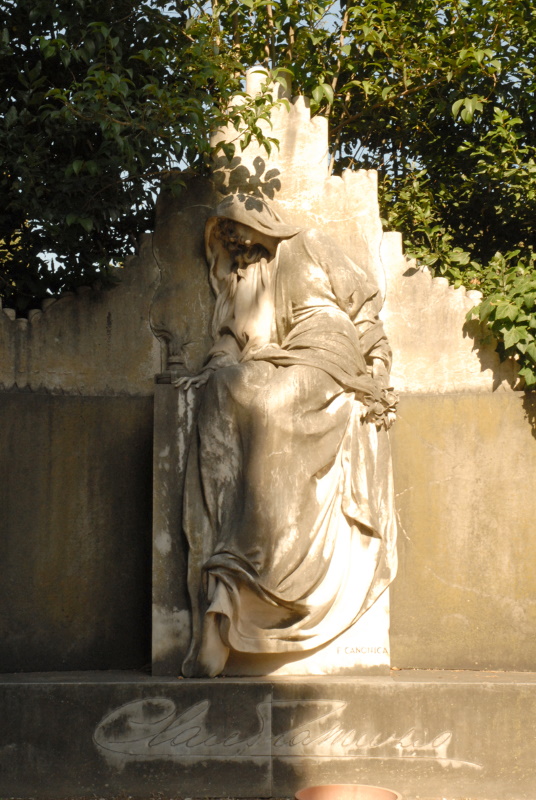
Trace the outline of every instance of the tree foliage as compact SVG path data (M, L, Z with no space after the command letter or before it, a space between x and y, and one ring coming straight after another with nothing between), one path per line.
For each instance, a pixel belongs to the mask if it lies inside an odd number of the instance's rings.
M210 4L188 2L180 4L49 0L0 1L2 25L3 116L3 207L0 234L12 260L25 252L27 276L52 289L82 276L73 268L77 262L88 275L108 257L118 258L127 239L148 224L152 202L148 190L181 160L197 170L206 166L209 128L222 121L230 94L238 89L246 67L262 62L279 79L291 79L293 92L310 96L312 112L329 116L331 165L336 174L347 167L378 169L380 180L380 201L386 227L403 231L407 253L454 283L482 290L486 298L475 312L500 341L501 354L517 356L528 387L536 384L534 291L536 183L536 20L530 0L345 0L215 0ZM53 274L36 265L39 252L57 252L61 268ZM245 110L251 132L258 135L255 119L269 107L269 96Z
M155 193L163 182L168 190L180 191L181 164L196 170L207 169L210 129L230 121L251 126L260 136L255 120L269 112L269 102L251 103L226 111L229 96L240 91L240 66L234 53L217 48L219 29L217 18L192 2L179 2L175 6L156 0L148 3L125 0L1 0L0 7L0 190L1 194L0 227L3 296L21 312L47 294L107 277L109 263L121 261L134 246L140 232L151 228Z

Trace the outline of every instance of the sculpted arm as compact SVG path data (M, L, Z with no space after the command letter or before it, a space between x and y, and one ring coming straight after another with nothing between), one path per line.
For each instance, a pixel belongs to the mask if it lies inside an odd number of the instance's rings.
M361 307L355 316L354 323L360 336L360 342L367 364L372 376L381 390L381 402L374 404L367 416L367 420L375 423L378 428L390 428L396 418L396 407L398 400L398 396L392 388L390 378L390 370L392 359L392 352L378 315L381 307L381 299L378 293L366 301Z
M371 406L366 416L367 421L372 422L379 428L389 429L396 418L397 393L393 391L390 378L390 371L392 360L392 352L379 316L383 301L379 291L369 282L364 272L352 262L345 258L346 263L342 263L337 273L339 303L352 320L359 335L360 347L366 362L368 370L381 393L380 400ZM351 273L347 270L351 263Z
M339 305L348 315L355 325L360 338L361 349L372 374L382 388L389 387L389 372L391 364L391 351L379 315L382 304L381 296L364 271L346 256L334 241L321 232L310 231L308 245L315 253L329 277L332 288Z
M236 288L236 275L233 270L232 258L226 249L225 243L218 234L218 227L217 220L211 219L207 225L205 232L206 255L209 266L209 281L216 296L216 304L214 310L212 322L212 335L214 344L207 356L202 370L196 376L184 376L174 381L174 385L185 390L192 388L199 388L207 382L213 372L220 368L238 362L240 355L240 348L234 336L228 328L228 321L232 316L234 295Z
M382 388L388 388L390 381L389 375L392 359L392 353L381 322L378 315L381 307L381 299L378 293L366 301L357 312L354 319L354 323L359 334L362 349L373 376L378 382Z
M205 364L200 372L194 376L184 376L174 381L175 387L186 390L190 388L198 388L204 385L208 380L213 372L223 367L236 363L239 359L240 349L236 340L232 334L226 333L219 338L209 352Z

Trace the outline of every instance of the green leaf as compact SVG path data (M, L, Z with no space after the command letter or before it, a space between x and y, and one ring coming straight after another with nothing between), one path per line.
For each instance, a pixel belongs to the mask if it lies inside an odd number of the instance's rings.
M316 103L318 104L322 101L324 94L323 85L318 85L316 86L315 86L312 92L312 96Z
M235 147L234 143L222 143L221 148L229 162L233 160L235 153Z
M533 341L526 345L525 351L526 355L530 357L530 358L536 365L536 343Z
M494 316L496 320L502 320L507 319L511 321L515 320L518 314L518 308L510 302L503 303L499 303L496 307Z
M334 93L333 88L328 84L323 82L322 87L323 93L327 99L329 104L332 105L334 101Z
M527 365L523 365L519 370L519 375L525 380L527 388L531 388L536 386L536 372L531 366Z
M87 217L85 218L81 218L78 220L79 224L83 227L85 231L89 233L93 230L94 224L92 219Z
M525 331L521 328L514 327L505 332L503 340L506 348L512 347L516 344L521 341L525 338Z
M465 102L465 98L461 98L456 101L452 106L452 113L454 117L457 117L459 112L461 108L464 104Z
M6 113L4 119L6 128L12 127L16 120L18 115L17 110L15 106L11 106Z

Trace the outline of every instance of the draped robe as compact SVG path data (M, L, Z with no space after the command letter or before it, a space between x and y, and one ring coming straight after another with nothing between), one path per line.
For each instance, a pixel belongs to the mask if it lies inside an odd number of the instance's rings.
M328 642L352 625L386 588L396 572L395 525L388 433L364 418L381 393L368 368L374 356L389 364L390 352L377 312L381 300L363 272L330 239L316 230L300 232L280 242L273 262L262 260L228 276L220 287L214 318L215 344L210 355L211 376L204 388L188 458L184 499L184 529L189 545L188 585L192 604L192 643L183 671L192 675L205 615L214 615L223 643L236 651L250 653L280 653L313 649Z

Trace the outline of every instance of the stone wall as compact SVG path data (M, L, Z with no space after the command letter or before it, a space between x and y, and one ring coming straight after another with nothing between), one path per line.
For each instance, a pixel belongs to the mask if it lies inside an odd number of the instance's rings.
M214 184L222 193L238 190L263 193L274 201L284 219L302 226L319 226L332 235L343 249L376 279L385 298L382 316L394 354L392 380L401 394L400 417L392 432L394 467L400 529L399 542L400 571L391 589L391 642L393 667L404 668L530 670L536 667L534 594L536 581L528 567L535 506L530 480L514 476L533 475L536 467L533 397L517 390L516 362L501 363L493 345L483 343L478 323L466 321L469 310L479 301L480 293L456 289L405 259L399 233L382 233L377 202L376 174L372 171L332 176L328 174L325 121L309 118L306 102L300 97L273 116L271 134L281 142L270 157L253 146L230 164L220 159ZM168 491L155 517L154 560L154 657L166 675L175 663L164 643L184 649L189 636L184 586L185 542L169 533L180 525L180 506ZM186 227L191 253L202 250L202 224L195 223L176 204L164 213ZM159 446L154 468L163 475L171 470L173 448L180 447L180 432L171 443L171 451ZM178 411L172 391L161 386L162 419L169 421ZM168 313L176 349L182 334ZM159 443L171 438L158 427ZM200 207L193 193L189 213ZM174 554L172 570L167 566L170 552ZM174 285L172 269L165 280ZM497 627L504 644L498 647Z
M82 287L77 294L64 294L57 299L51 298L44 301L41 310L30 311L28 319L16 318L13 309L0 309L0 387L89 395L110 394L151 395L154 375L161 367L161 348L151 329L149 313L153 296L160 279L159 269L152 251L152 236L142 238L139 256L131 259L124 268L116 270L118 285L108 290L92 287Z
M152 236L142 240L140 254L118 273L121 282L113 289L85 288L75 294L45 301L42 310L31 311L28 319L17 319L11 309L0 310L0 424L3 446L0 451L0 562L3 570L0 585L0 672L85 669L140 668L150 661L150 565L153 395L154 375L161 370L161 346L151 329L149 310L160 275L152 250Z
M0 672L88 669L140 668L149 661L152 397L51 395L46 393L12 392L0 394L0 415L4 442L0 454L0 502L2 526L0 541L1 580L0 585Z
M391 433L398 527L399 573L391 587L391 666L401 669L536 671L536 578L533 568L535 555L533 538L536 503L532 477L536 472L536 397L519 392L469 392L461 393L405 393L401 396L398 419ZM180 528L181 511L180 494L168 487L181 487L184 465L184 428L179 422L187 408L171 386L157 386L155 444L155 501L153 566L153 666L155 674L174 675L189 643L189 616L185 576L187 549L183 536L171 534ZM333 671L352 668L356 648L363 645L356 635L333 649Z
M536 471L536 397L519 392L468 393L405 395L401 399L399 417L392 433L395 485L399 523L399 573L391 589L391 644L393 665L402 668L536 671L536 590L534 529L536 517L534 478Z

